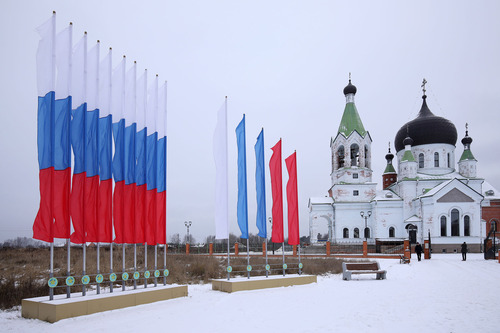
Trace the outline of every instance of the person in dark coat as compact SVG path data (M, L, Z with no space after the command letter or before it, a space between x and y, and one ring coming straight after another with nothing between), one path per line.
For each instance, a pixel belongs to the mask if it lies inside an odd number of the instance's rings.
M466 254L468 251L467 245L465 241L461 246L462 260L465 261L466 261Z
M421 261L421 254L423 251L421 246L419 242L418 241L415 247L415 251L417 255L418 261Z

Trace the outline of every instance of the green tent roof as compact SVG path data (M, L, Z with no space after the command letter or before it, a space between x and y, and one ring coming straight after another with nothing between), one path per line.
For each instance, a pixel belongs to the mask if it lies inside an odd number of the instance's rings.
M360 118L354 103L347 103L345 107L343 115L339 127L338 132L343 134L347 138L352 132L357 131L360 135L364 137L366 133L366 131Z
M392 164L387 164L387 165L384 171L384 174L391 173L396 173L396 172Z
M406 161L411 162L415 162L414 156L413 155L410 150L405 150L404 154L401 161L404 162Z
M475 158L472 153L470 149L465 149L463 152L459 161L468 160L475 160Z

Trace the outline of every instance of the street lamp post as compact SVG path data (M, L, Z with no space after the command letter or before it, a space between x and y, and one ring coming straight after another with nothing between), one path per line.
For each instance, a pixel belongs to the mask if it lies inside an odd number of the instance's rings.
M367 241L367 219L371 216L372 212L368 210L366 214L364 211L360 211L360 214L363 219L364 217L365 222L365 226L364 231L365 241Z
M191 243L189 231L190 226L192 225L192 221L185 221L184 223L187 228L187 239L186 243Z
M272 217L268 217L268 220L271 226L271 236L272 250L274 256L274 242L272 242Z

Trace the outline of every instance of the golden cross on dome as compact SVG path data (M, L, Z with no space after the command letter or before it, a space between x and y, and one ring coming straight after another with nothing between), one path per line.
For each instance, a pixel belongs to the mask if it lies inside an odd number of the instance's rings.
M424 78L421 86L423 89L423 93L425 96L426 91L425 86L427 82L425 78Z

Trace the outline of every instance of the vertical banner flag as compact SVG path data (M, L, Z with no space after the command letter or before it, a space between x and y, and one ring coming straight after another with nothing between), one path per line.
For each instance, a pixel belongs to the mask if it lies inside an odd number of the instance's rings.
M221 107L218 112L216 129L214 133L213 150L216 170L215 199L215 219L216 239L227 239L229 235L228 208L228 159L227 136L227 96L224 103Z
M56 83L54 111L54 144L53 148L54 158L53 197L53 212L55 221L53 229L55 238L70 238L70 222L69 199L70 195L71 161L70 126L71 108L71 70L72 48L72 26L71 24L56 36L56 68L57 72Z
M98 107L99 89L98 81L99 77L99 41L89 52L87 56L87 69L86 73L87 77L86 82L85 92L87 104L87 111L85 114L85 174L84 199L84 207L86 242L98 242L97 231L97 206L99 183L99 176L98 171L99 167L98 158L98 127L99 111Z
M266 213L265 181L265 168L264 145L264 133L263 128L258 137L255 145L256 165L256 174L255 172L256 181L257 211L256 224L259 231L257 235L263 238L267 238Z
M137 128L136 137L135 160L136 158L135 177L136 186L135 223L135 243L145 243L146 213L146 193L147 189L146 178L146 140L147 134L146 121L147 99L147 71L146 69L142 75L141 75L137 84L137 97L136 120Z
M248 239L248 214L247 191L247 183L246 160L245 116L243 114L243 118L239 124L236 129L236 133L238 152L238 157L237 161L238 169L238 189L237 212L237 218L238 224L242 234L240 238Z
M37 128L38 161L39 165L40 202L39 209L33 225L33 238L47 242L53 242L53 202L52 197L54 161L53 145L54 139L54 120L55 78L55 11L53 17L36 29L40 35L36 58L37 70L38 107L37 116L38 119Z
M280 243L284 242L283 215L282 183L282 171L281 148L281 138L273 148L272 146L273 153L269 162L272 193L273 202L272 209L272 242L276 243Z
M124 243L124 159L125 141L124 137L125 127L124 113L125 101L125 80L126 58L124 56L120 64L113 70L112 85L112 121L114 144L115 149L112 163L113 173L115 184L113 196L113 225L115 233L114 243Z
M147 185L146 198L146 221L145 240L148 245L156 245L156 204L157 184L156 180L157 156L157 148L158 134L157 130L158 96L158 75L155 78L154 84L148 92L148 97L146 121L146 125L148 133L146 140L146 181Z
M111 104L112 63L112 50L110 49L108 53L99 66L99 105L98 136L97 143L98 141L99 182L97 210L98 221L97 230L98 237L97 241L111 243L112 241L112 140L112 127Z
M85 133L85 123L87 110L86 95L87 66L86 62L87 52L87 36L85 33L73 50L72 69L72 103L73 105L71 123L71 142L74 158L74 166L70 202L70 211L74 231L71 236L71 242L79 244L84 243L86 238L86 222L84 209L85 171L86 166L85 163Z
M156 203L157 207L156 218L156 242L159 244L166 244L166 151L167 139L166 135L167 103L167 84L166 81L161 88L159 94L159 105L157 127L158 131L157 162L157 194Z
M135 196L136 192L135 171L136 159L135 161L136 119L136 61L126 74L125 91L125 104L124 109L125 129L124 138L125 142L124 153L124 203L123 242L131 244L135 242Z
M300 240L299 237L299 225L298 202L298 194L297 177L296 156L296 152L295 152L287 158L285 160L286 165L289 176L286 188L287 194L288 220L288 245L298 245Z

